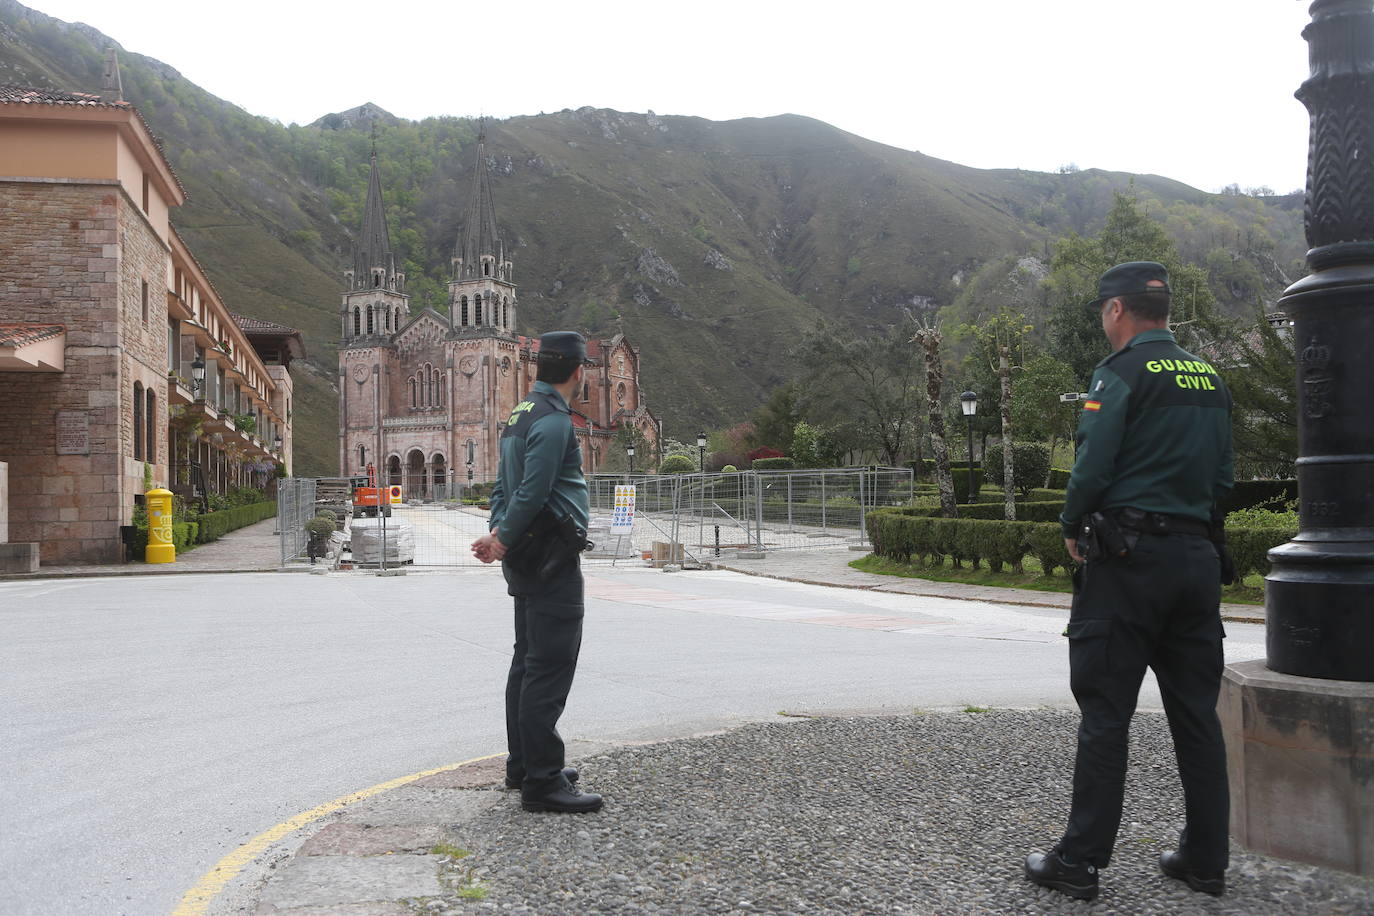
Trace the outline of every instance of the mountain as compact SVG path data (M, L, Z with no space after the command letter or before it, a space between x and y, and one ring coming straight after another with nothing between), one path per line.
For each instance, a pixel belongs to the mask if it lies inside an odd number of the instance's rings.
M993 264L1026 256L1045 260L1053 238L1099 229L1116 191L1131 190L1167 226L1187 260L1207 265L1221 303L1237 311L1274 296L1302 254L1300 199L1207 194L1167 178L1087 170L1053 174L971 168L879 144L798 115L721 122L584 108L486 123L486 150L500 228L514 265L522 334L566 326L606 337L621 330L643 349L643 385L650 405L675 439L738 421L798 369L790 347L823 318L864 333L886 333L907 314L981 306L960 300L970 279ZM448 264L472 180L477 122L460 118L399 119L371 103L288 128L214 97L154 58L121 51L124 91L158 133L189 195L173 219L233 311L301 328L310 356L297 374L297 470L303 475L336 473L338 306L352 238L360 223L372 143L378 152L393 242L407 272L413 310L429 305L444 311ZM11 0L0 0L0 82L88 90L99 85L103 49L116 43L87 26L63 23ZM1274 271L1241 270L1259 251L1276 264Z

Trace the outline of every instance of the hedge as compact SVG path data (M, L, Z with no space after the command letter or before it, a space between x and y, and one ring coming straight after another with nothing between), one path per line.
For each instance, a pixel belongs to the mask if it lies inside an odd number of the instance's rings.
M1064 505L1062 500L1053 500L1016 502L1017 521L1034 521L1038 522L1057 521ZM993 520L1003 520L1005 509L1003 501L971 504L963 503L958 505L959 518ZM939 516L941 509L937 504L932 506L904 507L901 511L912 515L930 517Z
M277 515L277 503L273 501L252 504L205 514L197 517L199 528L196 539L196 543L208 543L217 539L225 533Z
M752 461L752 470L783 470L795 468L795 462L793 458L789 457L776 457L772 458L759 458Z
M867 530L876 555L901 562L916 562L922 565L947 557L953 558L957 566L967 559L976 569L982 561L997 570L1008 564L1019 572L1026 555L1036 557L1047 575L1057 568L1065 568L1069 558L1064 548L1062 530L1057 521L1013 521L973 518L946 519L927 516L924 508L877 509L866 516ZM1239 576L1268 573L1268 566L1267 551L1291 539L1298 532L1291 527L1237 528L1227 529L1228 544Z

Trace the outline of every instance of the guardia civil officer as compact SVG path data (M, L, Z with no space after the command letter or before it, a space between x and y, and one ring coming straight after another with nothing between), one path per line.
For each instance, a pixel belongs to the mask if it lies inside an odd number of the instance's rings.
M1178 850L1160 856L1161 871L1200 892L1223 894L1228 856L1228 793L1225 750L1216 708L1223 665L1219 550L1209 536L1219 501L1232 488L1231 397L1212 365L1181 349L1168 329L1170 294L1167 270L1156 262L1129 262L1113 267L1100 277L1096 307L1114 352L1096 366L1077 432L1077 453L1061 518L1068 551L1080 565L1068 628L1071 686L1081 712L1071 809L1065 833L1049 852L1029 855L1024 868L1029 880L1084 900L1098 894L1098 871L1109 864L1122 813L1128 730L1146 667L1154 669L1173 737L1187 812Z
M589 514L588 493L568 403L584 379L586 340L577 332L550 332L540 336L536 383L510 415L501 439L498 478L491 497L490 532L472 544L473 552L484 564L501 559L509 593L514 597L515 646L506 689L506 721L508 744L506 787L521 789L522 807L527 810L581 813L598 811L603 805L602 796L577 789L577 770L564 767L564 744L555 726L565 707L579 654L584 610L583 583L578 556L582 544L570 549L559 538L564 531L577 531L584 540Z

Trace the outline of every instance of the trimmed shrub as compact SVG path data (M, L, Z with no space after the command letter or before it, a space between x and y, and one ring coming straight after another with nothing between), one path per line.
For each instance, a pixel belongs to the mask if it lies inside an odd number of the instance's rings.
M1062 530L1057 521L1006 521L972 518L948 519L930 517L924 507L877 509L867 515L867 529L875 554L896 561L923 564L949 556L957 566L968 560L976 566L985 561L995 570L1007 565L1018 571L1027 555L1036 558L1047 575L1059 568L1068 568L1069 558L1063 544ZM1238 575L1267 574L1269 567L1266 552L1290 539L1298 532L1295 525L1228 526L1227 537Z
M969 491L968 484L968 470L967 465L961 465L957 467L951 467L953 484L956 500L962 500L967 499ZM983 470L975 465L974 472L974 488L975 494L980 490L983 484Z
M1069 469L1057 468L1050 468L1049 489L1066 490L1071 472Z
M697 470L696 464L688 457L683 455L671 455L663 461L659 469L660 474L667 475L692 473Z
M793 469L795 466L794 460L789 457L769 457L754 459L752 463L752 469L757 470L782 470Z
M1044 480L1049 468L1050 455L1047 447L1035 443L1013 442L1013 467L1016 491L1024 498ZM987 478L994 484L1000 487L1004 484L1004 463L1001 443L989 446L984 456L983 463Z

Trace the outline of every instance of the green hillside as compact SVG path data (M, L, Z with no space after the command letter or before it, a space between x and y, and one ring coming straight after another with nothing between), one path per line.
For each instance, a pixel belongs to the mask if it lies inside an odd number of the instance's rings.
M1239 313L1274 295L1302 253L1300 201L1207 194L1165 178L1090 171L1055 174L973 169L865 140L814 120L794 115L726 122L582 109L487 123L487 153L500 227L514 266L522 334L567 326L606 336L621 330L642 348L646 398L674 438L736 422L798 371L792 346L824 317L866 332L885 332L906 314L958 307L965 315L997 307L964 294L976 276L984 289L998 289L987 272L1022 255L1047 261L1049 242L1065 233L1100 229L1115 192L1131 188L1166 225L1187 260L1207 267L1220 304ZM365 194L373 123L393 239L409 277L412 306L445 309L444 284L474 168L475 121L450 117L407 122L374 109L328 115L311 125L284 127L211 96L153 58L121 51L124 89L160 136L190 198L173 218L232 310L301 328L312 366L297 373L297 472L335 474L337 317L341 280ZM0 82L88 90L98 87L102 48L114 43L87 27L67 25L9 0L0 0ZM1276 271L1254 271L1256 251L1275 262Z

